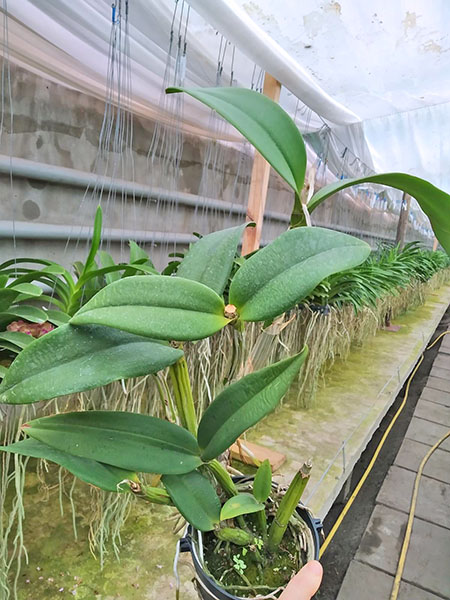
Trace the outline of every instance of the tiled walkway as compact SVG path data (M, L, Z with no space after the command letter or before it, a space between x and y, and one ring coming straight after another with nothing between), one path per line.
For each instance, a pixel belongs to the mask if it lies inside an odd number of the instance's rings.
M450 428L450 335L445 335L402 445L377 497L377 502L357 552L349 567L336 600L389 600L406 526L415 475L425 454ZM398 600L448 600L450 596L450 437L428 459L421 481L411 539Z

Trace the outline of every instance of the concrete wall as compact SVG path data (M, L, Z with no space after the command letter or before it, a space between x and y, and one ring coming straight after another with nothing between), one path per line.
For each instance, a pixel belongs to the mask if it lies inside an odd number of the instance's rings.
M169 177L166 156L177 140L169 133L149 164L148 153L155 127L155 122L134 117L132 145L125 153L107 151L98 161L98 148L105 104L98 100L39 77L21 68L12 66L11 77L13 108L13 125L11 134L9 103L5 108L0 149L1 154L89 173L114 173L114 177L148 186L149 190L157 187L174 193L183 192L197 196L203 189L244 212L246 206L252 158L248 152L242 154L229 147L221 148L218 158L223 167L216 175L210 168L206 174L203 168L205 154L211 147L208 140L184 136L179 170L175 177ZM0 258L5 260L14 256L37 256L57 260L66 265L85 256L86 240L80 240L80 232L92 224L98 198L83 186L47 182L45 178L13 177L11 182L8 172L0 175L0 208L3 225L0 243ZM190 234L194 231L205 233L242 222L243 214L230 215L229 207L212 209L205 197L198 197L198 206L185 206L182 202L162 200L155 194L128 195L120 191L113 194L103 193L105 236L124 234L122 242L105 240L104 245L119 259L126 260L126 242L130 231L163 232L154 248L147 238L146 246L160 266L164 265L167 252L175 248L170 233ZM271 178L267 210L288 215L294 196L274 173ZM262 235L267 242L286 228L286 222L268 219ZM61 226L61 234L53 233L51 241L45 234L45 225ZM16 224L16 249L12 239L12 219ZM25 233L37 225L41 225L40 232ZM66 247L68 235L69 226L70 240ZM205 186L205 176L210 182Z

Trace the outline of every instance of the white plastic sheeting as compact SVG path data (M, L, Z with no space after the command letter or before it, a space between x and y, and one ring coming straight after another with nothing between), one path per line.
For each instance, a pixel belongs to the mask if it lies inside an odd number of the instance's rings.
M232 0L244 7L255 23L261 27L297 61L303 65L325 91L364 120L389 114L406 111L450 101L450 92L447 75L450 67L450 3L446 0L397 0L393 2L378 0L363 2L356 0L279 0ZM209 2L212 11L216 2Z
M213 3L203 0L189 0L191 6L229 40L237 46L248 58L262 66L283 84L290 91L318 114L333 123L340 124L349 124L359 121L358 117L326 93L303 67L294 59L293 55L288 52L269 35L265 32L263 27L258 27L247 12L232 2L225 0L217 0ZM254 12L251 3L244 5L249 8L250 13Z
M229 49L222 63L222 84L250 86L255 63L271 72L285 85L280 103L292 114L296 113L298 99L315 111L296 116L303 131L318 130L326 122L366 164L378 170L402 170L429 178L434 183L450 191L450 180L444 156L448 156L448 142L440 132L448 122L450 94L447 75L450 71L450 2L446 0L401 0L394 2L379 0L363 3L356 0L279 0L189 0L192 7L187 26L187 56L178 73L179 82L189 86L210 86L216 84L220 36L216 29L236 45L236 50ZM9 49L11 59L45 76L82 91L104 97L108 62L111 21L111 0L15 0L9 4ZM130 32L129 56L132 75L132 107L139 114L163 119L161 92L163 87L172 18L175 0L129 0ZM209 126L208 111L187 99L183 117L186 127L196 133L206 133ZM238 139L228 128L223 135L229 139Z
M320 94L297 93L299 98L327 120L332 128L365 163L379 171L405 171L428 179L450 192L450 174L445 157L450 156L450 140L443 132L450 122L450 3L446 0L408 0L359 2L355 0L326 1L314 0L282 0L278 2L270 0L217 0L192 0L195 6L202 5L202 15L211 22L218 21L218 6L235 4L272 40L279 44L290 59L303 66L323 92L364 123L341 127L344 116L337 110L331 116ZM295 92L291 83L286 80L286 86Z
M213 26L193 10L188 12L187 4L182 7L182 1L168 0L129 0L129 53L132 78L132 107L135 113L152 118L171 119L162 109L161 94L165 84L174 82L165 80L171 29L175 7L176 14L173 46L176 50L177 36L186 34L187 47L186 60L181 61L177 82L189 86L213 86L217 84L217 72L219 59L223 70L222 83L250 87L255 68L255 60L262 69L270 56L283 51L274 41L270 50L248 59L239 46L232 48L230 42L223 41ZM101 98L105 97L106 90L112 14L111 2L107 0L79 0L75 3L65 0L15 0L9 6L9 53L10 58L17 63L55 81ZM187 109L184 114L185 127L192 132L202 134L208 133L209 111L191 99L186 99ZM313 88L320 104L326 96L316 83L293 61L287 56L277 61L281 66L290 60L291 81L297 70L297 96L302 88ZM330 98L324 102L336 111L334 117L338 123L355 122L358 118ZM324 124L321 119L310 112L306 118L297 115L297 120L302 129L318 129ZM281 103L294 117L298 100L292 93L284 88ZM231 139L239 139L233 129L226 129L222 134ZM261 31L260 50L267 41ZM246 23L241 31L241 37L245 39ZM174 58L169 65L174 66Z

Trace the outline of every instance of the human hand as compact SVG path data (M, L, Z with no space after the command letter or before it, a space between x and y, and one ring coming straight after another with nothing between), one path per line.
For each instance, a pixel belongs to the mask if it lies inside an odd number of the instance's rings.
M312 596L316 593L320 585L322 579L323 571L321 564L317 561L310 561L292 578L287 587L278 600L311 600Z

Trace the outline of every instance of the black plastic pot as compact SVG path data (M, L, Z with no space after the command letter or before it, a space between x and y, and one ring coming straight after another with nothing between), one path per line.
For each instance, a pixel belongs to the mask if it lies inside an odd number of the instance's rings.
M207 574L203 568L201 559L198 554L198 544L194 541L199 533L189 525L187 529L186 534L180 541L180 552L190 552L195 569L198 581L198 588L200 596L203 600L243 600L239 597L231 594L222 588ZM297 508L297 512L310 529L314 544L313 558L317 560L319 556L322 523L319 519L315 519L303 504L299 504ZM236 478L238 481L244 478Z

